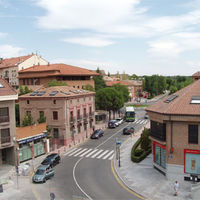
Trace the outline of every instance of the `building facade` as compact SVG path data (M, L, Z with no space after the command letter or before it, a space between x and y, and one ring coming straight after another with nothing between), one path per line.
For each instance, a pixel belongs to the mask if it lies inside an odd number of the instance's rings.
M47 65L42 65L34 66L30 68L23 70L20 71L19 74L20 85L43 85L44 87L48 87L48 83L52 80L55 80L65 82L67 85L77 89L82 89L87 85L91 85L94 89L94 83L93 76L95 76L99 75L98 73L82 68L68 65L64 64L49 64Z
M36 92L30 93L19 97L20 115L20 122L22 125L23 120L26 115L31 115L33 122L37 123L41 118L45 117L47 125L51 132L51 136L50 143L51 150L64 146L64 145L70 147L82 141L83 141L91 135L95 121L94 113L95 109L95 102L94 104L95 93L84 90L76 90L73 88L66 86L57 86L43 89Z
M154 104L146 109L150 119L151 123L151 135L153 154L153 163L154 167L158 169L166 175L168 179L182 179L189 180L192 175L198 176L200 179L200 136L199 138L200 130L200 80L197 81L173 94L173 95L167 97Z
M15 102L18 98L18 96L14 89L3 79L0 79L0 165L5 163L14 165L15 163L15 147L14 149L15 143L16 134L15 111Z
M18 147L17 156L18 160L18 164L25 161L35 158L46 153L47 153L48 145L46 126L46 123L41 123L36 125L36 124L32 126L18 127L16 131L17 149Z
M4 79L12 86L17 89L19 87L18 72L19 71L25 69L34 65L39 65L37 64L44 65L48 63L48 62L38 55L33 54L31 55L23 56L19 57L11 58L6 59L0 58L0 77Z

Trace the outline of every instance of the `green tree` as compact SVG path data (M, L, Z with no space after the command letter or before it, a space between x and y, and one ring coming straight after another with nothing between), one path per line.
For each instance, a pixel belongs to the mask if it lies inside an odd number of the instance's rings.
M127 87L118 83L118 84L113 85L113 86L116 90L122 94L123 100L124 103L128 101L130 97L129 96L129 91Z
M48 84L49 87L58 86L67 86L67 83L63 81L58 81L54 79L55 80L50 80Z
M85 90L91 91L95 91L93 87L89 84L86 85L82 88Z
M149 138L150 133L150 129L144 128L144 129L141 135L141 145L140 145L142 150L143 149L146 151L148 151L149 147L150 149L151 144L151 140Z
M34 124L33 117L32 119L31 113L30 115L29 113L25 115L22 122L22 126L29 126Z
M115 111L114 112L120 109L123 105L123 99L122 94L117 91L113 88L103 88L97 91L95 101L97 110L98 109L105 110L109 112L109 120L110 118L111 111Z
M24 93L26 94L32 92L31 88L30 90L29 88L26 84L24 88Z
M19 96L23 95L24 94L25 94L24 90L22 86L20 86L19 91Z
M135 74L132 75L128 78L131 80L138 80L138 76Z
M177 87L172 85L170 88L170 94L172 94L176 92L178 90Z
M93 79L95 83L95 90L96 92L101 89L106 87L105 80L104 82L103 77L100 73L100 71L98 67L96 71L96 72L100 74L98 76L94 76Z

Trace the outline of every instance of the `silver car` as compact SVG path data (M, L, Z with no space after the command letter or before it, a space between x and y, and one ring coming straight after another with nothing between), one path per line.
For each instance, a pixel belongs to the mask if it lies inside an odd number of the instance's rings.
M49 179L54 176L54 170L49 166L51 165L40 165L37 169L32 179L32 180L34 183L38 183L40 182L45 183L47 179Z

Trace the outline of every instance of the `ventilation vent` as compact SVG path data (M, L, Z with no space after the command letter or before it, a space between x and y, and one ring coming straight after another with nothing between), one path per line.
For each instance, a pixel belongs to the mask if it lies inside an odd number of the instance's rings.
M170 96L167 100L166 98L165 103L169 103L174 100L174 99L178 97L178 95L174 95Z

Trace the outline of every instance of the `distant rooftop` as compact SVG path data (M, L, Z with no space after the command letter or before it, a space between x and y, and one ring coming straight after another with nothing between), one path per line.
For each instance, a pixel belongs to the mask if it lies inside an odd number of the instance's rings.
M1 78L0 79L0 99L2 95L3 96L17 95L17 92L11 87L7 81Z

